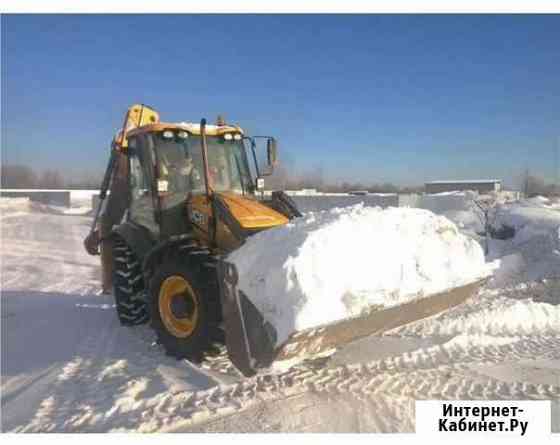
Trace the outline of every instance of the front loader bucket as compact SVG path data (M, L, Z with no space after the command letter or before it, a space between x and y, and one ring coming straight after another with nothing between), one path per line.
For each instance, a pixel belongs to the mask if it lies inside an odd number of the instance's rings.
M237 270L234 264L220 260L217 267L220 296L228 355L233 364L246 376L250 376L256 373L257 368L269 366L273 361L275 353L274 349L276 338L275 330L270 323L266 322L260 312L242 292L237 290L238 277Z
M306 358L316 356L323 352L337 348L360 338L379 333L434 315L462 303L475 293L486 280L481 280L436 294L419 298L410 302L384 309L373 309L365 315L342 320L313 328L295 332L281 346L276 346L276 332L273 326L265 320L263 316L243 292L237 289L238 277L237 270L234 264L221 260L218 265L218 273L227 348L229 357L233 364L246 376L254 375L259 368L269 367L274 361Z

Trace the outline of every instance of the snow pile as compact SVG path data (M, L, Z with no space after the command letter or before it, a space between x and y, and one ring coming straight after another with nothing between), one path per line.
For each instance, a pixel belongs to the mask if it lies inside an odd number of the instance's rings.
M500 205L496 208L496 214L492 224L497 229L504 226L512 227L515 231L514 238L507 240L492 240L490 246L490 253L493 258L503 257L502 266L497 272L494 285L501 286L532 280L538 280L549 277L555 277L560 278L560 211L547 204L543 205L542 200L533 198L517 202Z
M452 222L427 210L408 208L385 208L356 206L322 212L310 213L287 225L262 232L252 237L237 251L227 258L237 266L239 274L239 287L252 301L278 332L278 345L286 340L291 332L358 315L372 306L388 307L474 281L491 273L491 266L485 263L483 251L477 242L461 234Z
M539 196L522 200L505 202L503 197L493 196L490 200L489 223L494 233L499 233L505 229L512 229L513 238L504 240L498 239L489 239L489 260L500 258L501 266L496 272L491 284L492 287L514 285L525 281L538 280L549 277L560 277L560 200L556 198L547 198ZM477 193L465 191L420 196L417 206L428 209L437 214L444 215L455 223L463 233L479 240L483 246L485 240L476 234L484 232L480 211L473 200L481 198Z
M76 206L66 207L49 204L44 204L35 202L31 202L31 208L35 211L41 213L47 213L65 215L86 215L91 214L92 211L91 206Z
M72 205L91 205L92 197L100 193L98 189L91 190L70 190L71 201Z
M28 197L21 197L16 198L0 197L0 218L10 218L27 214L31 212L42 213L77 215L85 215L91 212L91 205L85 205L81 206L77 205L73 205L69 208L67 207L37 202L33 201Z
M550 197L536 196L525 200L528 202L541 207L552 209L560 210L560 197Z
M25 197L21 198L1 197L0 200L0 210L4 213L5 211L8 212L15 209L18 210L27 209L29 204L29 198Z
M499 267L495 272L490 284L491 287L495 288L504 287L519 281L525 281L525 276L527 268L527 264L521 253L513 253L511 254L500 257Z
M448 313L442 314L435 319L423 320L413 325L394 331L403 334L426 337L430 336L442 336L466 334L472 335L481 334L497 336L544 335L560 335L560 306L546 302L537 302L527 298L518 300L501 296L501 291L493 294L489 293L482 295L475 305L459 306Z
M65 214L85 214L92 210L93 202L93 198L95 195L99 195L100 191L96 189L97 190L71 190L70 199L71 204L71 208L64 211Z
M28 212L30 207L30 203L29 198L16 198L0 197L0 218L19 216Z
M495 289L483 289L479 294L462 305L456 307L433 318L423 320L394 330L392 334L423 337L457 335L465 334L498 336L547 335L560 336L560 281L554 280L543 280L539 282L520 283L514 286Z
M560 210L551 205L543 205L541 200L537 200L531 199L508 203L497 206L495 219L492 224L497 227L507 225L514 228L516 232L516 238L524 231L528 232L522 237L526 240L531 237L531 234L549 232L560 226Z
M460 192L447 192L435 194L426 194L420 196L416 206L420 208L429 210L436 214L445 216L456 224L460 229L473 234L482 232L484 229L478 210L474 202L479 196L477 192L469 191L464 191Z

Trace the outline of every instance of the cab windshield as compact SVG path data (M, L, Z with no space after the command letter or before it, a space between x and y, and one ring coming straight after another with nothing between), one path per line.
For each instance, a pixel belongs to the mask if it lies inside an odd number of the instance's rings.
M208 162L209 170L210 188L215 191L228 191L239 194L253 193L253 184L244 145L242 140L227 140L219 136L207 137L208 151Z
M159 172L159 180L167 180L167 192L169 197L175 196L184 199L187 193L198 194L205 193L206 189L202 153L201 137L178 131L180 132L165 132L154 135L155 150L158 156ZM208 151L209 185L211 190L221 192L226 191L242 195L252 194L254 190L244 145L242 140L228 139L222 136L207 136Z

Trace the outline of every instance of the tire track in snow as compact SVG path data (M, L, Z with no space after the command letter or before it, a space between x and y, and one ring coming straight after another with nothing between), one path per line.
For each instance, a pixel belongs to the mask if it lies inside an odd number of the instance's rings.
M59 375L50 396L43 401L34 417L29 424L15 429L14 432L57 432L70 431L84 422L77 422L78 417L86 415L85 410L87 406L82 403L91 399L90 395L100 396L101 401L107 392L115 389L107 386L98 394L93 393L95 387L90 370L95 364L95 357L102 358L101 352L109 338L109 330L100 325L99 336L95 338L88 336L78 347L73 359L66 364Z
M31 422L14 428L14 432L100 432L114 429L137 430L139 426L151 429L152 420L141 415L144 409L151 409L158 419L158 427L165 426L168 420L157 415L161 409L167 409L174 396L174 391L163 381L158 369L159 365L168 366L173 363L180 363L173 359L166 358L161 350L152 343L153 336L147 327L121 328L115 315L89 321L84 339L77 348L73 358L63 368L54 386L40 406ZM202 376L203 385L216 386L217 382ZM188 371L193 369L183 364L184 378L188 380Z
M147 431L187 429L215 418L240 414L252 407L308 394L316 397L362 404L380 409L376 427L380 431L395 431L394 409L382 405L388 401L401 400L408 412L413 414L413 401L417 399L556 399L560 398L560 386L517 382L507 383L473 372L472 365L493 364L534 358L538 356L560 359L560 339L555 336L535 336L517 339L503 340L501 345L471 343L482 339L454 339L446 344L366 363L314 369L310 366L299 366L279 374L264 374L229 385L218 386L202 391L159 392L149 395L143 393L147 383L142 377L144 365L139 366L138 373L125 369L119 376L119 363L112 363L115 369L106 371L107 377L102 374L108 363L79 358L67 365L59 380L59 390L46 400L31 425L19 431L83 431L132 430ZM79 357L103 357L104 345L111 342L107 334L98 338L90 337ZM153 358L146 356L146 365L153 364ZM68 392L69 381L74 389ZM413 418L408 418L410 427ZM117 398L109 395L120 394Z
M560 399L560 386L541 384L529 384L520 382L508 383L473 373L471 365L494 364L523 359L531 359L538 355L560 358L560 338L539 336L532 338L522 339L498 346L464 346L454 340L450 344L416 351L412 353L362 364L346 365L316 370L300 367L276 376L266 375L253 378L253 386L245 399L231 399L227 396L236 393L220 390L221 395L228 405L218 405L204 392L192 395L190 400L197 400L201 410L183 404L181 410L188 418L179 429L187 430L196 425L197 421L211 415L227 415L247 408L252 404L269 403L269 396L283 398L291 397L306 391L332 399L351 398L361 402L378 403L378 397L405 397L412 406L416 399L486 399L490 397L500 399ZM212 396L214 400L220 397L214 392ZM380 424L379 431L387 431Z
M368 404L379 404L384 400L403 399L405 405L415 399L432 398L452 399L493 398L554 399L560 397L560 387L552 385L502 382L473 372L470 365L494 364L546 355L560 359L560 339L549 335L518 339L499 345L474 346L456 340L444 345L420 350L399 356L360 364L314 369L308 366L301 366L279 374L264 374L229 385L218 386L202 391L181 391L174 394L162 392L149 397L137 397L141 391L130 390L132 401L119 407L117 402L110 406L103 402L107 396L101 393L98 400L86 391L100 391L97 385L80 393L78 386L87 385L92 373L87 371L88 362L77 364L78 373L68 373L72 376L80 374L74 398L58 407L55 419L47 419L44 414L27 431L44 431L49 425L56 424L55 428L47 431L88 431L129 430L152 431L171 429L188 429L215 417L239 414L258 404L265 404L306 394L340 400L352 400ZM391 420L379 417L378 429L387 432L392 424ZM106 391L124 391L122 386L116 387L107 382ZM89 406L75 408L76 400L89 401ZM130 385L142 385L142 381L136 381Z

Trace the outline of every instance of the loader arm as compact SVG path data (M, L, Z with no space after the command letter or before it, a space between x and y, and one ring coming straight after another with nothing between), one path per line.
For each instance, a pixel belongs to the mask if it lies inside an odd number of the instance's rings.
M89 233L84 240L84 246L87 252L91 255L100 255L99 246L101 241L97 227L98 222L102 207L107 195L107 193L116 163L117 157L117 153L112 149L109 160L100 189L99 203L96 209Z

